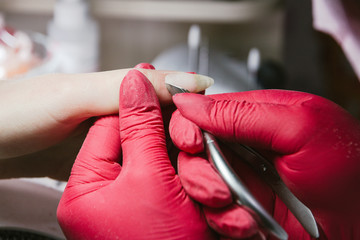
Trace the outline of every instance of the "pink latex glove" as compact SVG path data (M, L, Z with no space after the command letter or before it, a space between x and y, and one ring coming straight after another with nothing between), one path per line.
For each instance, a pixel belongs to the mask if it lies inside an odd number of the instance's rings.
M151 84L143 74L136 70L131 70L122 81L120 92L120 117L110 116L100 118L91 128L72 169L71 176L58 207L58 219L67 239L99 239L103 240L126 239L157 239L214 239L214 234L207 225L204 217L199 207L186 194L175 171L170 162L167 152L160 106L154 89ZM118 161L123 161L121 166Z
M194 199L201 203L210 226L222 235L234 238L243 238L260 234L256 222L246 210L233 204L229 190L203 155L194 155L203 151L202 133L197 126L224 140L235 141L252 147L260 152L268 159L272 161L284 182L300 200L312 210L320 229L320 239L360 239L360 193L359 189L360 179L360 123L336 104L319 96L298 92L275 90L260 90L246 92L206 96L194 94L177 94L172 98L179 110L174 113L170 123L170 134L175 144L184 151L179 154L179 175L186 192ZM237 156L223 146L222 147L229 161L253 194L284 228L289 233L289 239L311 239L289 210L264 182ZM273 238L267 235L268 240Z

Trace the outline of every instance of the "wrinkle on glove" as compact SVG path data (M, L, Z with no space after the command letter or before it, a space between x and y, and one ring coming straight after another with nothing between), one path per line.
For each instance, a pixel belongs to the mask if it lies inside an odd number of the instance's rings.
M230 205L226 196L226 188L218 182L220 178L211 177L215 173L198 173L199 176L210 176L200 178L191 176L189 167L196 168L200 171L210 171L207 160L201 157L202 136L199 127L213 134L218 138L236 142L250 146L263 153L274 165L284 182L297 197L312 210L320 229L320 239L358 239L360 232L360 222L358 217L360 213L358 185L360 181L360 122L335 103L318 96L300 92L277 90L260 90L246 92L206 96L185 93L174 95L173 100L179 110L173 114L170 125L170 134L175 145L186 152L179 155L179 175L187 193L206 208L215 206L212 201L216 201L220 209ZM271 190L237 155L227 151L225 146L221 146L231 165L253 194L284 228L289 234L289 239L311 239L293 215ZM235 237L233 233L240 231L224 231L229 228L222 224L221 215L213 215L212 228L222 234L226 233L228 237ZM204 210L208 222L210 215ZM240 230L244 225L238 222ZM188 128L183 132L183 126Z
M204 217L198 205L193 202L185 192L170 162L166 148L163 123L160 106L154 89L148 79L140 72L132 69L123 80L120 88L119 111L119 116L106 116L98 119L92 127L74 164L69 181L59 204L57 212L58 221L67 239L82 240L96 239L103 240L123 239L142 240L181 239L192 240L208 240L215 239L214 233L207 225ZM122 167L118 162L122 159Z

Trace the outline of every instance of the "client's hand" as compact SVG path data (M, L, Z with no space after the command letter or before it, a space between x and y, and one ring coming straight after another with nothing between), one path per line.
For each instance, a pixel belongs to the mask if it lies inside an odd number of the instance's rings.
M200 209L186 194L169 160L166 147L163 123L159 102L153 87L143 74L136 70L132 70L126 76L121 85L119 107L120 118L113 116L101 117L91 128L73 167L70 179L59 205L58 210L58 220L67 238L79 240L84 239L130 239L134 240L141 239L151 240L172 239L214 239L213 233L208 227Z
M130 69L121 69L113 71L83 74L55 74L36 77L31 79L0 81L0 178L46 176L61 179L67 179L71 167L87 131L92 122L91 117L118 113L119 88L122 80ZM164 84L165 78L171 74L187 74L177 72L155 70L150 64L140 64L135 67L147 77L153 85L161 105L165 106L171 103L171 97ZM188 74L196 81L189 82L194 92L206 89L206 78L202 86L201 79Z
M283 180L296 196L312 210L319 226L321 239L360 239L360 193L359 189L360 179L360 123L334 103L321 97L299 92L272 90L246 92L206 96L191 94L178 94L172 98L180 111L174 112L170 127L171 136L176 146L185 151L179 154L179 175L186 192L194 199L203 204L205 214L211 227L222 235L237 238L249 237L259 232L256 223L246 209L233 205L229 190L207 161L199 155L193 155L203 151L202 134L198 127L212 133L219 138L244 144L255 148L272 161ZM227 156L240 176L255 196L283 227L289 233L289 239L310 239L310 237L286 207L259 178L238 156L228 152Z

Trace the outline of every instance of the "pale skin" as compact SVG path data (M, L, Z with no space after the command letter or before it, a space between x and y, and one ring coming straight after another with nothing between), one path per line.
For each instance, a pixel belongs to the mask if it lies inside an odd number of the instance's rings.
M121 69L112 71L83 74L50 74L24 80L14 80L0 81L0 178L18 177L47 176L59 179L66 179L70 171L73 162L85 136L88 128L91 124L91 117L118 113L119 101L119 90L122 80L130 69ZM166 75L175 72L144 69L138 69L152 82L162 106L169 105L172 101L164 83ZM196 91L205 89L197 89L195 85L189 87Z

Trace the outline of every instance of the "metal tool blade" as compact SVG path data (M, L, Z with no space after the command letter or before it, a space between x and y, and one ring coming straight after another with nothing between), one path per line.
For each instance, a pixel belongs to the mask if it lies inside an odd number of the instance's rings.
M247 207L251 211L249 211L264 229L265 229L280 240L287 240L288 236L285 230L272 218L246 187L239 178L229 164L226 159L218 145L216 139L211 133L203 132L206 149L210 162L212 163L217 171L229 188L235 198L237 204ZM166 86L169 92L173 95L180 93L186 93L190 92L185 89L166 83Z
M251 193L243 183L240 179L227 161L216 141L215 137L211 134L207 132L203 132L207 155L208 155L210 161L218 172L227 185L231 191L236 200L237 205L238 204L246 207L251 210L249 211L262 227L281 240L287 240L288 236L286 232L272 217L262 206Z
M315 219L310 209L305 206L288 188L282 180L278 174L274 166L267 160L253 149L247 146L236 143L230 142L225 142L226 145L230 147L233 151L252 167L263 179L279 197L293 214L308 233L313 237L317 238L319 237L319 233ZM189 91L180 87L170 84L166 83L166 86L169 92L173 95L180 93L188 93ZM227 164L229 169L231 169L230 165Z
M225 142L225 144L231 148L234 152L244 160L256 171L271 188L283 202L293 214L308 233L313 237L317 238L319 237L319 233L315 219L310 209L305 206L288 188L282 180L277 172L275 168L271 163L258 153L250 147L239 144L232 142Z
M167 89L172 96L176 95L174 94L183 93L189 93L189 91L183 88L173 85L174 84L165 83Z

